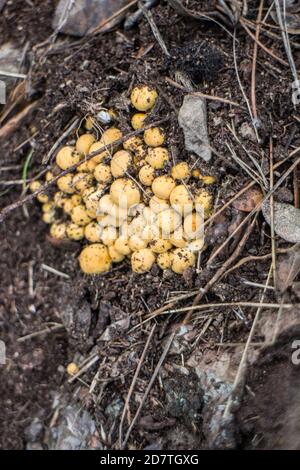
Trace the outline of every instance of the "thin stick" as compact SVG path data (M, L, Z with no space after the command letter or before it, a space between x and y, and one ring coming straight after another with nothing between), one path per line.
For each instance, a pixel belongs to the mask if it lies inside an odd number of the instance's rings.
M145 346L140 359L137 366L135 373L130 386L125 402L119 427L119 441L120 449L122 446L123 439L122 435L123 425L125 417L126 412L128 409L129 404L134 388L137 379L141 368L152 337L156 328L156 324L154 324L147 339Z
M80 120L79 118L76 118L66 130L58 139L51 148L47 155L42 159L42 164L44 165L48 164L49 161L51 157L61 143L77 126Z
M273 284L276 289L276 242L275 238L274 219L274 201L273 192L270 197L270 221L271 241L272 257L273 279ZM273 190L274 182L274 175L273 152L273 142L271 137L270 139L269 149L270 165L270 190Z
M254 43L253 52L252 68L251 79L251 98L252 110L254 119L258 119L257 111L256 98L256 66L257 60L258 44L257 42L259 38L260 30L260 26L261 28L260 22L262 18L263 7L264 5L264 0L261 0L260 3L257 18L257 24L255 36L256 40Z
M245 307L254 307L275 308L279 309L282 308L289 309L294 307L294 305L286 303L287 304L272 303L250 302L228 302L223 303L217 303L205 304L195 305L187 307L183 307L178 309L172 310L165 312L168 314L180 313L192 311L198 311L204 310L208 308L214 308L234 307L238 306Z
M54 331L55 331L66 328L64 326L64 325L55 323L50 326L46 328L18 338L17 341L18 342L23 342L29 339L31 339L38 336L50 333Z
M135 425L138 418L147 398L149 393L163 363L168 353L176 333L176 329L170 336L166 344L163 352L156 367L148 385L145 392L140 404L126 434L125 438L121 446L121 450L124 449L127 443L130 436L132 430Z

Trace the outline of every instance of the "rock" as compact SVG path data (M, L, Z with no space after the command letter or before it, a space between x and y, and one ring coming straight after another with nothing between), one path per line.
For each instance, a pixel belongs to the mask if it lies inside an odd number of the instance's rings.
M25 438L28 442L33 443L39 440L42 434L43 428L43 423L37 418L36 418L25 428L24 433Z
M22 50L17 48L12 44L12 43L8 42L0 46L0 70L9 74L16 74L20 73L20 69L22 60ZM0 105L6 103L7 96L9 91L11 87L15 82L16 78L12 76L2 75L0 73Z
M208 147L209 143L207 128L207 120L206 101L201 97L190 94L184 97L184 100L179 112L178 118L179 126L183 129L185 140L185 146L188 151L194 153L207 162L211 159L211 149Z
M92 33L103 25L103 31L107 31L120 22L125 14L121 14L107 23L106 22L110 17L116 13L127 4L129 3L129 0L78 0L74 1L66 0L60 0L56 8L52 25L53 29L69 35L81 37Z
M252 142L256 142L256 136L255 132L253 128L249 123L245 122L243 122L239 130L240 135L244 138L247 139L251 140Z
M285 240L291 243L296 243L300 242L300 209L296 208L289 204L274 202L274 229L275 233ZM270 201L265 201L262 206L262 211L266 221L270 226Z
M51 435L48 438L48 446L49 450L83 450L100 449L102 448L100 443L98 434L95 423L90 414L86 410L82 410L77 404L70 404L63 408L60 414L57 425L49 430Z

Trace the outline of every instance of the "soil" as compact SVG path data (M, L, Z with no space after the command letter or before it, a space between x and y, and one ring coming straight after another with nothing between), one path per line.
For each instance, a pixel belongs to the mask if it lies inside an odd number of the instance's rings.
M166 339L183 318L182 313L159 315L153 320L142 323L150 312L160 308L173 294L202 288L237 246L241 233L224 249L211 268L207 268L207 260L245 213L230 206L207 230L207 247L201 258L201 271L190 270L182 277L155 267L146 275L134 275L126 261L101 276L86 277L79 271L77 258L81 243L55 243L48 237L48 227L42 222L39 203L33 202L10 213L0 226L2 247L0 258L0 338L6 342L7 358L5 366L0 366L0 449L22 449L30 447L32 441L28 434L28 427L35 417L43 423L43 435L36 439L42 448L47 448L47 429L57 423L52 402L57 394L78 402L94 417L103 448L118 448L120 415L112 412L108 405L119 400L124 403L135 371L151 329L156 324L155 330L141 369L123 427L124 435L137 409L163 350ZM267 178L270 135L273 140L274 163L284 158L288 152L300 145L297 129L297 114L292 108L290 96L290 69L276 62L259 47L256 77L256 94L261 144L253 138L250 118L237 80L232 51L233 37L216 23L182 17L162 0L151 12L171 55L167 60L144 17L132 30L124 30L121 25L110 32L79 40L62 35L52 38L51 23L56 4L54 0L22 2L6 2L0 20L1 45L9 40L17 47L27 49L25 71L30 71L26 96L8 115L4 123L29 102L39 100L37 107L8 138L1 142L1 167L16 166L11 170L1 172L1 209L21 197L22 185L18 184L26 158L33 148L29 169L29 179L43 170L42 160L75 116L82 118L103 106L117 109L121 131L129 132L129 94L133 84L145 82L157 88L160 97L150 119L167 118L164 128L175 157L196 163L196 157L185 150L183 134L178 128L177 115L186 91L166 79L176 80L176 69L188 74L196 91L225 98L240 104L234 107L221 101L208 100L208 129L211 145L218 152L209 163L201 161L197 164L204 175L215 175L217 182L212 189L219 208L249 182L249 176L232 157L225 142L252 168L249 152L258 159ZM127 447L131 449L153 448L194 449L205 447L206 439L201 427L202 392L193 371L187 366L192 385L181 384L188 406L198 414L190 426L182 412L174 412L164 382L172 385L173 369L185 364L194 356L212 352L217 362L220 352L220 343L246 343L256 309L247 307L236 311L231 306L213 310L213 320L207 325L207 317L192 316L181 354L170 354L144 405L141 418L131 432ZM288 350L294 332L285 343L280 343L264 353L250 369L248 378L249 392L244 395L241 410L237 417L237 445L243 448L299 448L296 422L298 371L291 366ZM203 299L205 303L228 302L259 302L262 289L247 285L243 281L265 284L270 267L270 257L256 262L246 263L217 282ZM253 43L243 28L237 27L236 56L245 93L250 96ZM260 213L240 257L268 255L271 251L270 231ZM88 363L97 354L97 359L80 378L69 383L65 368L69 362ZM294 202L293 177L288 177L275 197L278 201ZM284 48L281 39L273 39L263 32L264 44L285 60ZM184 1L194 11L214 10L213 2ZM247 154L227 126L232 126L240 137L241 126L247 124L250 131L243 139ZM280 293L267 289L264 302L280 302ZM256 21L257 2L253 1L247 18ZM273 390L279 401L277 408L265 397ZM276 238L277 250L289 247L284 240ZM188 54L196 54L204 59L196 62L194 68ZM200 396L197 404L189 397L187 388ZM299 300L290 290L286 295L285 302ZM289 165L288 161L274 174L277 179ZM192 305L189 299L177 303L176 308ZM258 332L252 341L264 340ZM54 273L44 269L46 265L55 269ZM298 48L294 59L299 62ZM114 329L106 329L118 322Z

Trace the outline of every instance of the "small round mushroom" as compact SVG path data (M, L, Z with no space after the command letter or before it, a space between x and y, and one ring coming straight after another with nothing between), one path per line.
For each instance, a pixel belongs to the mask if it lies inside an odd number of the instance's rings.
M32 181L29 185L29 188L32 193L33 193L39 190L42 186L41 182L37 180L36 181Z
M73 208L71 215L71 218L74 223L80 226L84 226L91 222L91 218L88 215L85 206L81 204Z
M125 150L120 150L114 154L111 160L110 166L111 172L114 178L118 178L124 176L129 169L132 162L132 158L129 152Z
M154 179L153 183L152 184L152 190L155 196L159 197L158 198L166 200L169 199L170 195L176 184L173 178L167 175L163 175Z
M81 192L90 187L93 185L94 179L93 175L89 173L79 172L73 177L73 184L75 187L77 191Z
M200 188L195 196L194 201L197 210L197 206L201 206L203 208L204 214L204 218L207 219L213 206L213 197L208 190L204 189L205 188Z
M197 238L201 238L202 233L204 228L203 223L203 218L199 212L193 212L189 214L184 218L183 227L185 236L188 240L192 240Z
M149 148L145 159L147 163L153 167L155 169L163 169L166 164L169 160L169 154L167 149L163 147L157 147L153 148Z
M131 250L129 246L129 239L125 236L119 236L116 240L114 244L114 246L117 251L123 255L127 256L128 255L131 253Z
M149 129L145 130L144 135L144 140L146 144L147 145L151 147L158 147L163 145L165 141L165 137L162 129L158 127L154 127Z
M178 162L172 169L172 173L171 171L172 177L176 180L184 180L189 178L191 174L189 167L187 163L188 162Z
M155 171L153 167L149 165L145 165L140 169L139 174L139 179L142 184L146 186L151 186L153 181L155 177Z
M132 180L124 178L120 178L115 180L112 184L110 188L110 195L113 202L121 207L128 208L136 204L139 204L140 200L140 192L137 186Z
M164 211L160 212L157 216L157 224L158 226L161 230L164 236L169 235L177 229L181 224L182 220L181 215L172 208L169 208Z
M156 261L158 266L163 270L168 269L171 267L172 259L172 255L173 255L171 251L169 251L162 253L158 254Z
M155 89L151 89L149 86L145 85L140 85L142 86L138 86L134 87L131 93L131 102L134 107L139 111L149 111L154 105L158 96L156 91Z
M63 209L65 213L70 215L72 211L73 207L74 207L72 202L71 199L67 199L64 204L63 207Z
M178 248L174 250L172 258L172 262L171 267L174 272L178 274L183 274L184 271L189 267L191 267L195 265L195 256L192 252L185 248Z
M110 269L111 265L111 258L109 254L108 250L106 246L100 243L95 243L87 246L82 250L79 256L79 261L81 269L84 273L89 274L98 274L106 272Z
M147 248L145 248L134 252L131 257L131 264L133 272L140 273L144 273L150 271L155 261L155 257L151 249Z
M42 218L43 222L47 224L53 224L55 221L55 212L54 210L52 211L48 211L43 213Z
M115 245L110 245L108 248L109 254L111 259L114 263L118 263L122 261L125 257L123 254L118 251L115 247Z
M84 155L88 154L91 146L95 141L95 138L93 134L83 134L77 139L76 144L76 149L79 154L83 154Z
M75 188L73 182L73 175L69 173L61 177L57 180L57 185L61 192L68 194L72 194L75 192Z
M178 248L183 248L187 245L187 241L185 240L184 235L183 227L181 225L170 235L170 239L169 237L171 243Z
M137 251L147 247L148 242L137 235L131 235L129 239L129 247L131 251Z
M143 142L141 138L137 136L133 136L133 137L128 138L123 144L124 149L127 150L134 152L135 152L141 147L143 147Z
M172 246L171 242L168 239L158 238L151 241L150 240L149 246L154 253L163 253L169 250Z
M109 246L113 245L116 240L118 236L118 234L115 226L107 226L101 229L101 239L104 245Z
M65 239L66 237L66 224L64 223L53 223L51 226L50 230L50 234L53 238L60 239Z
M68 364L66 370L68 374L68 375L72 376L76 375L79 371L79 369L76 363L72 362Z
M63 170L65 170L75 164L79 162L81 158L80 154L77 151L73 146L65 146L60 149L56 156L56 162L59 167Z
M182 215L186 215L192 211L193 209L193 201L191 196L188 190L185 185L182 184L175 187L172 191L170 195L170 203L173 208L179 213Z
M150 198L149 205L152 212L152 213L157 214L169 208L170 206L166 200L167 199L162 199L159 197L158 197L155 195Z
M94 176L95 178L98 182L106 184L110 182L112 178L112 176L110 166L102 163L101 163L97 165L94 170Z
M131 124L134 130L137 130L143 128L145 119L149 115L146 113L137 113L133 115L131 120Z
M71 223L67 225L66 231L68 238L78 241L84 238L84 228L77 225L78 224Z
M94 221L93 221L89 223L84 227L84 235L87 240L93 243L100 242L101 240L101 231L100 227L98 223Z

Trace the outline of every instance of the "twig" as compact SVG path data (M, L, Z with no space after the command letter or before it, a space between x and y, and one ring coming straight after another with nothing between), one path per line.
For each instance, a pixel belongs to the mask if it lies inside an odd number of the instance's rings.
M55 323L48 327L44 329L32 333L22 337L17 338L17 342L23 342L27 340L41 335L50 333L54 331L55 331L66 328L63 326L65 325Z
M256 40L254 43L253 52L252 68L251 79L251 98L252 110L254 119L258 120L256 101L256 66L257 60L258 44L257 42L259 38L261 24L260 24L262 16L263 8L264 4L264 0L261 0L260 3L257 18L257 24L255 36Z
M139 1L138 4L139 7L142 11L149 24L151 29L154 36L161 48L164 54L168 57L170 56L169 52L165 43L157 26L155 22L152 14L151 11L146 8L145 7L142 2Z
M186 312L193 311L203 310L208 308L212 308L214 309L218 308L231 307L241 306L242 307L255 307L274 308L278 308L278 309L282 308L289 309L294 307L294 305L286 303L285 304L277 303L272 303L250 302L226 302L222 303L216 303L195 305L187 307L183 307L178 309L167 311L166 314L170 314Z
M13 78L26 79L27 75L25 74L10 72L2 70L0 70L0 76L10 77Z
M68 137L71 132L77 127L80 120L79 118L76 118L74 121L58 139L51 148L47 155L43 157L42 162L43 165L49 164L48 163L51 157L63 140L67 137Z
M154 324L147 339L145 346L139 361L133 378L126 398L119 427L119 442L120 447L121 449L123 440L122 433L123 423L124 421L126 412L128 409L129 402L134 389L135 384L137 379L144 360L147 351L156 327L156 324Z
M58 276L62 277L66 279L70 279L70 276L67 274L55 269L56 268L54 268L43 263L42 262L41 267L42 269Z
M274 201L273 192L270 197L270 221L271 241L272 257L273 279L273 284L276 289L276 242L275 238L274 219ZM270 190L273 190L274 184L274 175L273 152L273 142L271 137L270 139L269 149L270 167Z
M8 121L0 130L0 140L5 139L7 139L18 127L21 123L33 110L38 105L39 101L35 101L27 106L20 112L15 116Z

